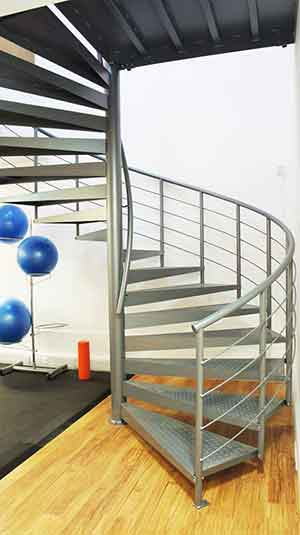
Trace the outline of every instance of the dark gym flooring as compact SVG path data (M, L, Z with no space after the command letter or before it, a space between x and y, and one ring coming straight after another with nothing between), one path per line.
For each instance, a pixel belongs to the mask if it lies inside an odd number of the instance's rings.
M91 380L83 382L78 381L76 371L69 371L49 382L44 375L29 373L16 372L0 378L0 478L5 475L18 465L98 403L110 394L110 374L105 372L93 372Z

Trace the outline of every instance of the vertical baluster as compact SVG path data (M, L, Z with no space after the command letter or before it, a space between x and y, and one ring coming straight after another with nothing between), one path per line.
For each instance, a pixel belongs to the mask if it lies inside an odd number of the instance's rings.
M159 183L160 199L160 263L161 267L164 267L165 263L165 238L164 217L164 182L161 178Z
M80 226L77 222L76 227L76 236L78 237L80 234ZM75 187L78 188L79 188L80 184L79 179L76 179L75 182ZM75 158L75 163L78 164L79 164L79 155L76 155ZM78 212L80 207L79 202L77 202L76 205L76 211Z
M236 262L237 284L237 298L241 297L241 283L242 285L241 278L241 218L240 205L236 205Z
M260 295L259 299L260 319L260 340L259 344L260 364L260 370L259 379L260 383L259 394L259 412L264 410L266 402L266 386L265 382L266 372L266 354L267 332L267 290L264 290ZM264 456L265 442L265 416L264 411L259 418L258 445L258 455L260 460L263 460Z
M272 229L271 225L271 221L268 217L266 220L266 266L267 278L272 274L272 239L271 235ZM267 290L267 325L268 329L272 329L272 287L270 286Z
M286 366L287 370L286 397L286 402L289 407L292 403L292 381L293 339L293 264L291 261L286 270L286 333Z
M203 454L203 429L202 431L204 415L204 400L203 395L205 391L204 380L204 368L203 364L204 356L204 331L202 328L196 335L196 407L195 430L195 457L194 461L195 471L195 496L194 500L195 506L199 509L208 505L207 501L203 499L203 464L202 460Z
M203 192L200 192L199 195L200 218L200 225L199 223L200 229L200 281L203 286L205 282L205 256L204 241L205 237L204 226L204 196Z

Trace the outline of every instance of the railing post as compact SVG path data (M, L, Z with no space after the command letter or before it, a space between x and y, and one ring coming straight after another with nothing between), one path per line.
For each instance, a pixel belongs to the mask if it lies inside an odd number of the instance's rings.
M237 298L241 298L241 243L241 220L240 205L236 205L236 262L237 284Z
M159 182L160 202L160 263L161 267L164 267L165 263L165 238L164 217L164 182L161 178Z
M78 224L76 224L76 236L79 237L80 233L80 225ZM79 189L80 183L79 179L76 179L75 182L75 187ZM78 164L79 164L80 160L79 159L79 155L76 155L75 158L75 163ZM76 211L78 212L80 209L80 205L78 201L76 204Z
M194 461L195 471L194 475L195 481L195 494L194 503L196 508L200 509L208 505L207 501L203 499L203 464L202 460L203 454L203 429L202 431L204 416L204 398L203 396L205 391L204 378L204 368L203 364L204 356L204 330L202 329L196 333L196 406L195 429L195 457Z
M260 366L259 380L260 384L259 393L259 413L261 413L259 417L258 446L258 458L262 461L264 457L265 441L265 417L264 410L266 402L266 385L265 381L266 373L266 355L267 333L267 291L265 290L259 295L260 323L260 340L259 344Z
M268 278L272 273L272 247L271 220L267 217L266 224L266 273ZM268 329L272 330L272 287L270 286L267 290L267 325Z
M39 164L39 160L37 155L35 155L34 158L34 165L36 168ZM38 219L38 206L35 206L34 209L34 218L37 219ZM34 185L34 192L37 193L38 191L38 182L39 181L35 180ZM38 129L36 128L34 128L34 137L37 138L39 133Z
M200 281L203 286L205 282L205 256L204 241L205 237L204 220L204 196L203 192L200 192L199 195L200 218Z
M107 140L107 214L108 236L108 272L109 294L109 319L110 341L111 386L112 398L112 424L122 424L121 411L121 405L123 401L122 387L125 376L125 363L124 310L117 314L117 308L123 272L122 259L122 177L121 154L120 111L120 77L118 67L112 65L111 83L109 97Z
M286 270L286 337L286 369L287 373L286 392L286 404L291 407L292 401L292 376L293 354L293 262L291 261Z

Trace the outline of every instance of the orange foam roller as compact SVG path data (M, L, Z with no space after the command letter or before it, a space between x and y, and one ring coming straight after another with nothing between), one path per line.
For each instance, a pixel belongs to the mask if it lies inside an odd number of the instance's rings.
M78 342L78 376L81 381L89 380L91 376L90 363L90 345L89 341L83 340L82 340Z

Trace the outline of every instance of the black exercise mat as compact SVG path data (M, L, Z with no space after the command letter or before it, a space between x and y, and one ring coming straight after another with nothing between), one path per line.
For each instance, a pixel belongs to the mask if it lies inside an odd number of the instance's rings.
M47 380L44 375L20 372L16 372L0 378L0 478L5 475L84 414L94 406L110 394L110 374L105 372L93 372L91 380L82 382L78 381L76 371L69 371L51 381Z

